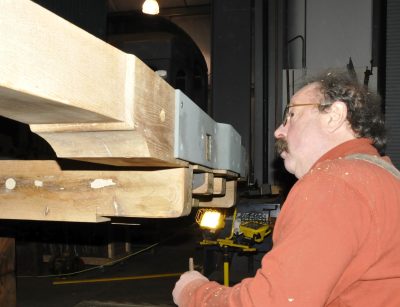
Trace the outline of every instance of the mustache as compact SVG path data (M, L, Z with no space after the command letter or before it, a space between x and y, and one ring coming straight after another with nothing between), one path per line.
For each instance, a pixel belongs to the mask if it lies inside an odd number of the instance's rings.
M287 140L282 138L278 139L277 139L275 143L275 148L279 155L280 154L283 152L289 152Z

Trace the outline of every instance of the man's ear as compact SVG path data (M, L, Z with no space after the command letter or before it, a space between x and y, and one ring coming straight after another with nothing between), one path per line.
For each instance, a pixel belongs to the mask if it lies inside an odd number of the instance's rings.
M345 103L341 101L335 101L329 108L327 111L326 116L326 127L329 132L333 132L347 123L347 107Z

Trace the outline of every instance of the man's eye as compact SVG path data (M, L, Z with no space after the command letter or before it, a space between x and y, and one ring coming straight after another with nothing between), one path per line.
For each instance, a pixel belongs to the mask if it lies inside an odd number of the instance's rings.
M289 112L289 116L291 119L294 115L294 112Z

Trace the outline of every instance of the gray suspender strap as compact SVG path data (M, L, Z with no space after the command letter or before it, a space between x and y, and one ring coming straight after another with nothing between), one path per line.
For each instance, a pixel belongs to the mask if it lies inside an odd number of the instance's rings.
M398 179L400 179L400 171L397 169L390 163L377 156L366 154L356 153L358 154L353 154L345 157L345 159L352 159L365 161L371 163L380 167L386 170L393 175Z

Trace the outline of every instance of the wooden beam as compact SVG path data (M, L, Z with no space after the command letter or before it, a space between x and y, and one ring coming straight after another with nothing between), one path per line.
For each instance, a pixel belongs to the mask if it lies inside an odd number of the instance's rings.
M54 161L0 161L0 219L17 219L94 222L107 220L114 216L154 218L152 217L176 217L189 214L192 204L196 205L227 208L234 205L236 200L236 182L238 174L242 170L240 137L230 125L217 124L182 93L172 87L134 55L124 53L31 1L21 0L17 1L0 1L0 111L0 115L28 124L33 132L45 139L52 147L59 157L119 166L138 166L142 170L88 171L62 171ZM198 167L197 172L204 172L202 184L192 186L193 170L190 164L201 164L207 167ZM200 199L193 201L192 194ZM173 169L154 169L158 167Z
M214 185L213 183L214 188L213 195L216 196L224 196L226 192L226 178L218 177L214 177Z
M214 178L213 173L194 173L193 176L193 189L192 194L195 195L212 195L214 190Z
M88 33L31 1L0 1L0 8L1 32L0 39L0 70L1 114L19 121L30 124L113 122L123 122L126 118L125 103L132 103L129 98L132 93L125 93L125 84L132 80L133 60L124 53ZM16 25L15 20L21 20Z
M176 90L133 54L127 54L88 33L32 1L21 0L17 1L0 1L0 111L0 115L28 124L31 130L47 141L59 157L119 166L164 167L176 167L199 164L215 169L225 169L236 174L242 172L241 138L231 125L216 122L185 95L180 90Z
M220 197L214 196L216 197L207 197L199 198L199 202L198 206L200 207L221 208L228 208L232 207L236 204L237 194L237 181L235 180L228 180L230 181L226 181L226 190L224 195Z
M145 171L62 171L55 161L10 161L2 160L0 164L0 202L2 209L0 213L0 219L11 219L57 221L92 222L107 221L111 217L172 218L190 214L192 199L191 191L192 185L192 174L190 168L179 168Z
M156 138L155 134L150 135L151 128L147 137L142 133L138 131L91 131L87 132L83 131L77 132L43 132L37 133L49 143L60 158L71 158L77 160L119 166L139 166L143 167L148 166L152 167L156 166L165 167L169 167L188 166L188 163L181 160L174 159L172 151L172 144L166 141L162 141L161 132L158 136L161 138L159 143L150 138Z
M127 119L124 126L111 123L98 123L88 124L82 123L68 124L30 125L31 130L45 139L55 151L58 157L71 158L115 165L137 165L136 160L141 159L142 166L147 166L147 159L150 166L155 166L154 160L159 162L155 165L166 166L175 166L184 165L182 161L174 158L175 97L175 90L141 61L132 55L128 55L133 57L132 64L135 68L130 70L133 75L125 86L125 92L132 92L125 106ZM111 100L108 104L110 109L114 107Z
M0 115L28 124L33 132L44 138L54 149L58 157L69 158L118 165L129 165L129 159L142 159L142 166L146 166L146 158L151 166L157 165L168 166L178 166L183 164L174 158L175 90L164 80L134 55L125 53L86 32L31 1L0 1L0 46L0 93ZM15 20L21 20L16 26Z

